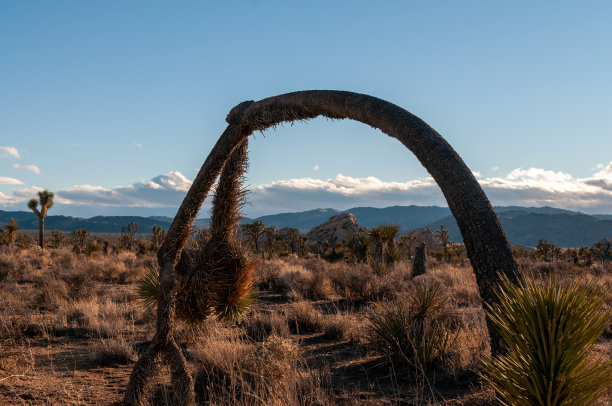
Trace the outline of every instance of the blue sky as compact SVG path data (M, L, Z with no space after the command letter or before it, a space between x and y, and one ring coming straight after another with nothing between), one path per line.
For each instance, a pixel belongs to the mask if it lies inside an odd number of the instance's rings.
M221 2L181 1L32 2L4 1L0 7L0 209L26 209L25 202L43 187L58 193L55 213L89 216L97 214L174 214L193 177L225 126L225 114L239 102L297 90L314 89L341 89L370 94L394 102L425 120L449 141L477 176L494 204L550 205L591 212L612 213L612 23L612 5L608 2L314 2L268 1ZM362 124L319 119L258 135L252 140L248 180L252 193L248 216L321 207L347 208L355 205L444 204L443 198L415 157L396 141Z

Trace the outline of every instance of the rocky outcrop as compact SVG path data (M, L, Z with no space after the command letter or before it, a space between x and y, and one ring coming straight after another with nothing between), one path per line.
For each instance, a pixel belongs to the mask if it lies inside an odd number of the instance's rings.
M612 238L610 237L606 237L594 244L594 247L598 247L602 251L604 255L612 255Z
M338 241L346 241L348 235L354 233L366 233L368 229L357 224L357 219L350 213L344 213L332 217L327 221L311 229L308 233L309 239L315 241L328 241L332 244Z
M410 255L415 252L416 248L423 244L426 246L428 251L436 251L442 249L441 244L436 240L434 232L431 228L418 228L408 232L405 236L402 237L404 244L403 248L406 254Z

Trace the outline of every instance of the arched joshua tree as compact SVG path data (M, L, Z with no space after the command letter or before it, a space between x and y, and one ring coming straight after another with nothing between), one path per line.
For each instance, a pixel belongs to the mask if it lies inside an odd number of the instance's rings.
M34 213L38 217L39 225L39 244L41 248L44 248L44 220L47 214L47 211L53 206L54 202L53 203L54 194L48 190L44 190L38 192L39 199L33 198L28 202L28 206ZM39 211L37 208L39 202L41 207Z
M186 362L173 336L174 314L176 299L175 266L188 239L192 225L208 192L234 150L255 131L263 131L286 121L292 122L323 116L334 119L348 118L370 125L397 139L413 152L440 187L457 222L473 267L481 296L484 302L490 304L499 302L493 290L500 282L500 274L506 275L512 283L517 281L517 267L499 221L482 189L469 169L449 144L434 130L422 120L405 110L391 103L371 96L343 91L321 91L294 92L261 100L244 102L233 108L226 118L228 125L205 161L179 209L158 255L160 269L160 287L158 305L157 331L150 345L135 366L124 399L125 404L144 404L147 379L154 371L156 357L161 353L170 365L175 392L175 404L193 404L195 398ZM493 324L487 319L493 352L498 352L504 347Z

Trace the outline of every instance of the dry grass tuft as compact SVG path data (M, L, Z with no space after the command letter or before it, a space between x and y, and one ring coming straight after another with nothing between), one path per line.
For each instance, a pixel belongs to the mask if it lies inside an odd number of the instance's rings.
M123 365L135 362L137 360L137 356L133 349L125 340L110 339L108 340L100 340L92 346L91 353L91 361L95 366Z
M312 305L314 304L307 301L302 301L300 302L291 303L291 304L287 312L287 318L289 325L290 331L297 333L319 331L324 327L324 315Z
M300 367L300 356L298 347L295 342L288 338L272 335L263 342L256 344L234 337L227 338L212 332L190 347L190 354L198 368L195 378L197 394L201 402L217 405L310 405L317 404L322 405L333 404L333 397L317 376Z
M258 311L246 318L243 323L247 336L256 341L262 341L272 335L280 337L287 337L290 335L290 331L286 315L281 312L264 312Z

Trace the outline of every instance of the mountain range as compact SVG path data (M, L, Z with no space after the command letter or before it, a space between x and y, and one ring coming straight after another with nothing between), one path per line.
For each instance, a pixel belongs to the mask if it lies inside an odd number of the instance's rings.
M612 215L589 215L579 212L548 207L532 207L508 206L506 207L494 207L511 245L535 246L540 238L563 247L589 246L605 237L612 236ZM430 206L393 206L384 208L357 207L342 211L330 208L262 216L255 219L242 219L243 224L259 219L268 226L273 225L278 229L285 227L299 228L301 234L326 221L332 216L349 212L356 217L360 225L370 228L385 223L395 223L400 225L400 234L422 226L438 230L441 224L448 230L452 241L461 242L461 236L454 218L448 207ZM48 215L45 220L45 230L55 229L66 232L71 232L82 227L93 233L119 233L128 223L138 222L140 232L147 234L155 224L167 230L174 219L164 216L141 217L137 216L98 216L86 219L77 217ZM0 227L4 227L13 217L23 230L38 230L38 219L33 213L22 211L0 211ZM209 223L209 219L196 219L195 228L207 227Z

